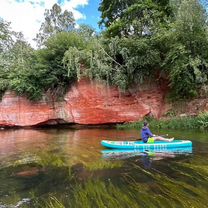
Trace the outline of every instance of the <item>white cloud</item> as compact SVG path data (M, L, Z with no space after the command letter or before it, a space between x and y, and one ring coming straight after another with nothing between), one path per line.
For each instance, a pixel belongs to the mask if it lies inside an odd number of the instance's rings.
M85 19L86 18L85 15L84 15L77 10L75 9L79 6L84 6L88 5L88 1L90 0L72 0L68 1L64 1L63 8L62 6L63 10L68 10L73 12L75 20L81 19Z
M57 0L29 0L19 1L19 2L15 0L1 0L0 7L0 17L1 17L5 20L11 22L11 26L14 31L18 32L22 31L24 35L27 40L33 45L35 44L32 40L38 32L41 24L44 20L44 13L45 9L51 9L54 4L57 3ZM80 13L76 8L80 6L84 6L88 5L88 0L70 0L66 1L66 0L61 3L62 10L66 10L66 9L73 12L75 20L81 19L85 19L86 18L84 14Z

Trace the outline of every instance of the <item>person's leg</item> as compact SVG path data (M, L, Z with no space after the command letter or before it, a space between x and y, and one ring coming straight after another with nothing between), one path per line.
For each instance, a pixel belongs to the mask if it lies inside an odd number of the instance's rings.
M153 137L155 141L164 141L171 142L175 139L173 138L168 139L163 137L158 136L154 136L156 137Z

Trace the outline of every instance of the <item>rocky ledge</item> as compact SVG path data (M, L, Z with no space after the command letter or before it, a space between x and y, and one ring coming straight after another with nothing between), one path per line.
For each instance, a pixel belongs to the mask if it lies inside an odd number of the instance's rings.
M122 94L116 87L110 87L98 82L92 82L87 79L82 79L71 87L65 96L61 101L54 101L44 98L38 102L32 102L24 97L17 96L14 92L6 92L0 103L0 127L12 127L19 126L17 127L35 126L61 124L81 124L88 125L107 124L131 122L137 121L143 119L144 116L151 114L156 118L160 118L163 114L165 110L164 100L165 92L160 86L153 86L146 89L133 89Z

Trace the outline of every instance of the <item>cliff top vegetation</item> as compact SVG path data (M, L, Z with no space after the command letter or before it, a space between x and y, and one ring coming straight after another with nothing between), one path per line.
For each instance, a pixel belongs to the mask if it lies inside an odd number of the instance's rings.
M133 0L129 1L107 0L102 0L99 9L101 13L100 27L104 27L103 33L97 34L89 25L81 25L79 29L75 29L75 21L72 13L67 11L62 11L59 5L55 4L52 9L45 11L45 19L36 38L38 48L34 49L26 42L22 34L11 30L10 23L0 20L0 92L2 96L6 90L13 90L19 95L23 95L32 100L39 100L46 93L50 94L54 99L61 97L71 85L83 76L87 76L91 79L103 80L110 85L116 85L122 90L126 90L132 86L144 83L149 79L155 81L165 74L165 78L168 80L171 92L169 96L175 99L184 99L196 97L201 89L207 89L208 81L208 22L205 1L193 0Z

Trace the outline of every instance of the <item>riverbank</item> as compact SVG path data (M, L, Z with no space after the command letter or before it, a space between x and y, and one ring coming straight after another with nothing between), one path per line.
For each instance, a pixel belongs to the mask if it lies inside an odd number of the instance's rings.
M200 113L198 116L192 117L194 116L175 117L164 118L159 120L148 118L146 119L149 123L151 127L151 128L158 129L197 129L204 130L208 129L208 112L202 112L204 113ZM117 125L117 128L120 129L139 129L142 127L143 123L143 121L138 121L138 122L122 124L123 125Z

